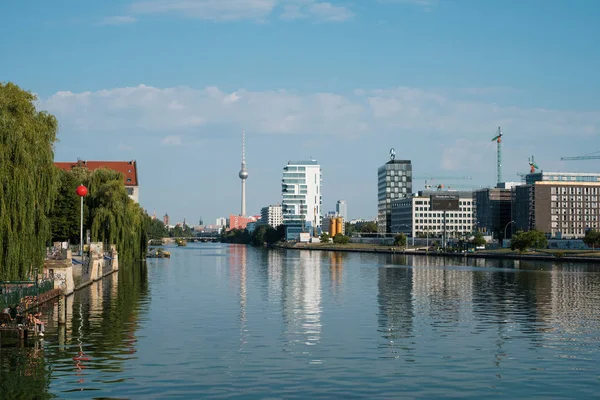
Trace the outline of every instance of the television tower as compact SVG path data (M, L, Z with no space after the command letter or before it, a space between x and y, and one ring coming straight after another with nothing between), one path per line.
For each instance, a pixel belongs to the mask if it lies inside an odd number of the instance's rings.
M246 199L245 182L248 177L248 173L246 168L245 155L245 133L242 129L242 154L241 169L239 173L239 177L241 180L241 215L242 217L246 216Z

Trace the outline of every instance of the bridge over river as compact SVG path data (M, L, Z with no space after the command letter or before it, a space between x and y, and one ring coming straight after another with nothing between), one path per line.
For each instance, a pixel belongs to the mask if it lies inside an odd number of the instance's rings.
M163 238L159 240L161 240L161 244L173 244L177 240L184 240L189 243L194 242L220 242L220 236L200 235L199 236L183 237L175 237ZM155 243L158 239L153 240L149 240L151 245Z

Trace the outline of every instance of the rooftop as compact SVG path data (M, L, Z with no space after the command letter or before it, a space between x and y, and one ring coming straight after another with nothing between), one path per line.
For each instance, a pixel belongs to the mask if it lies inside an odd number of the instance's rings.
M135 160L129 161L95 161L79 160L76 162L54 162L55 166L65 171L69 171L73 168L80 167L86 168L91 171L101 168L105 168L119 172L123 174L125 186L138 186L137 169L137 165Z
M287 165L319 165L317 160L308 160L306 161L289 161Z

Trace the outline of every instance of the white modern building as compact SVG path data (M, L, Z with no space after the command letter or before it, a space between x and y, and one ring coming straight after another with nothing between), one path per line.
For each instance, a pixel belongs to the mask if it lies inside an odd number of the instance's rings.
M261 208L261 214L260 225L268 225L276 229L279 225L283 224L282 207L279 203L276 205L272 205L265 207Z
M307 232L314 235L314 228L318 231L321 225L321 207L322 203L321 188L322 177L321 168L316 160L309 160L307 161L291 161L283 168L282 187L282 211L283 223L286 227L286 240L298 240L301 232Z
M444 228L443 211L430 211L430 195L434 194L447 193L458 194L459 198L459 211L446 211L446 232L448 238L458 237L465 234L472 233L474 229L473 206L473 195L472 191L420 191L414 196L409 198L396 200L392 201L391 205L392 213L392 233L404 233L415 238L420 235L441 236Z
M345 200L338 200L336 204L336 212L338 216L342 217L344 221L347 221L347 204Z

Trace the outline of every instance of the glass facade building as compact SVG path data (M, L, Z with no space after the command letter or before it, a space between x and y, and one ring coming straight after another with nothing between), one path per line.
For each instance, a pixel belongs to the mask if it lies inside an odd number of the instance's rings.
M382 166L378 168L378 231L381 233L392 233L391 225L392 201L409 197L412 193L412 166L410 160L396 160L392 159Z

